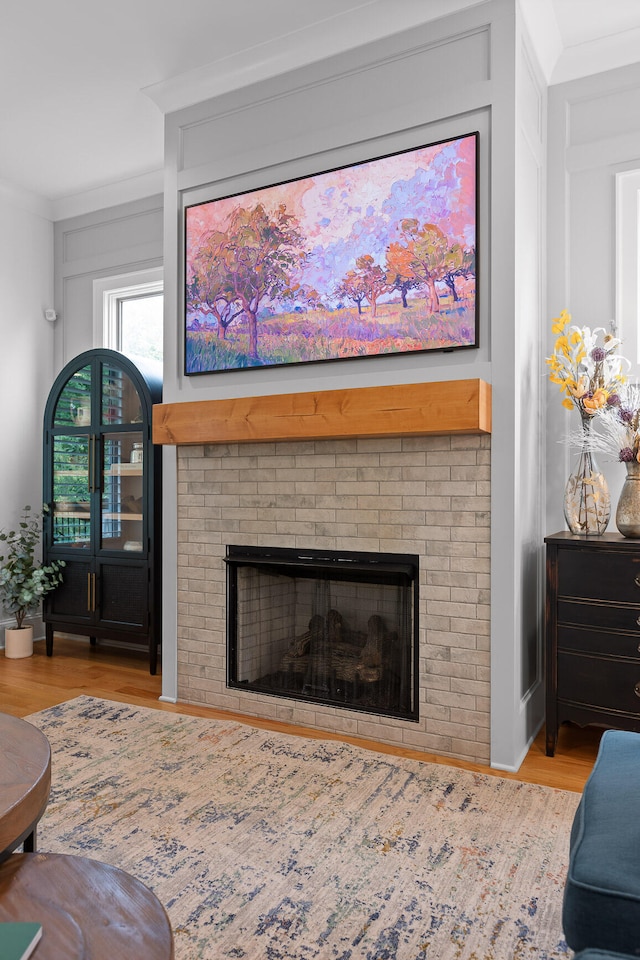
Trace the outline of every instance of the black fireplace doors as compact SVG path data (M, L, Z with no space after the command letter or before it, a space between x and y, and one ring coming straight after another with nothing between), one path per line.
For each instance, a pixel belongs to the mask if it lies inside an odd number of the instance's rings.
M229 686L282 697L369 712L417 721L417 663L418 557L409 555L228 546L226 555L227 573L227 657Z

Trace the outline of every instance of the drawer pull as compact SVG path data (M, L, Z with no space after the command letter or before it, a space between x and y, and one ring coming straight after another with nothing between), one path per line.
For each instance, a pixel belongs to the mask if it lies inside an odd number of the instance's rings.
M636 586L640 587L640 575L639 575L635 577L634 581Z
M636 621L637 625L640 626L640 616L639 616Z
M634 688L634 692L636 696L640 698L640 682L637 682Z

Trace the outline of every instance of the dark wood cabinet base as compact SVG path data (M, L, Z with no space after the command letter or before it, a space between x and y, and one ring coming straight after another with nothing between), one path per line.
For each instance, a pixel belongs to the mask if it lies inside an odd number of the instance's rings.
M640 542L611 533L598 537L579 537L566 532L546 537L546 596L545 619L546 649L546 755L554 756L560 724L567 722L640 732Z
M88 637L91 647L96 647L99 639L115 644L123 642L142 649L148 650L149 662L149 671L151 675L156 675L159 659L159 643L155 643L152 637L148 642L140 642L135 634L130 637L120 634L114 637L106 630L101 632L97 635L88 635L87 630L78 630L73 624L65 623L57 623L45 622L45 634L46 654L49 658L53 655L54 635L56 630L62 633L84 637Z

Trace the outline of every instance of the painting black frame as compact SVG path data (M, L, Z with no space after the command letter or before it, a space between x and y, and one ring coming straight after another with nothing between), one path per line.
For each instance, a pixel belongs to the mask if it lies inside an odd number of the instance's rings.
M479 202L479 133L475 131L350 164L189 205L184 209L184 372L186 376L356 358L470 349L479 347L479 319L477 285ZM356 240L334 242L334 263L351 255L351 268L341 279L329 270L326 278L335 285L324 291L326 301L337 298L337 305L323 303L323 291L304 283L288 283L294 274L304 280L304 265L315 264L313 279L323 276L316 265L333 247L319 245L316 238L297 230L298 218L286 206L287 192L292 206L308 195L343 219L346 204L327 205L325 196L343 182L354 194L385 180L390 184L386 205L403 211L386 231L372 232L371 226L377 215L371 205L364 215L347 222L376 247L387 246L384 267L362 247L356 258ZM443 335L423 340L397 334L402 327L389 315L381 323L376 316L378 305L407 322L404 310L411 306L419 313L419 300L411 290L426 290L429 280L417 278L404 289L391 287L390 250L398 246L397 259L405 273L416 273L406 266L407 251L430 250L430 240L457 272L434 280L436 302L445 283L452 292L453 308L446 313L446 323L441 323L443 314L423 312L405 331L430 330ZM260 286L246 263L239 283L236 256L252 257L252 237L269 235L269 231L283 241L268 266L273 269L271 294L262 296L263 309L251 318L232 297L239 287L243 296ZM467 218L458 212L453 243L439 224L452 222L455 216L425 219L424 211L453 208L466 197ZM463 167L463 186L450 191L444 177L438 182L436 160L453 181ZM200 231L199 257L191 256L197 220L215 225ZM414 177L390 179L395 169L410 168L415 159ZM396 299L375 298L374 282L388 281L386 295ZM269 343L270 357L258 356L259 333ZM362 295L361 276L371 277L371 300ZM454 277L462 277L467 297L458 299ZM312 254L300 251L298 239L317 244ZM435 191L418 190L430 176L436 179ZM311 326L310 316L323 321L323 337ZM195 344L209 350L216 360L196 355ZM292 309L277 314L275 304L289 300ZM345 306L336 291L344 293L357 306ZM461 231L474 242L465 247L459 242ZM367 301L370 315L363 320L362 304ZM432 164L420 163L421 155L433 156ZM298 344L298 354L291 355L291 344ZM286 201L283 215L279 213L281 201ZM360 339L350 336L355 328ZM402 191L408 194L403 206ZM254 276L260 276L255 262Z

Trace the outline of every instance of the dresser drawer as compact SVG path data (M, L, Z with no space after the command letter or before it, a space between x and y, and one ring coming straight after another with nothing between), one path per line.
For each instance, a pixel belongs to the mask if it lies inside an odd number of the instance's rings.
M626 662L559 652L557 660L557 694L560 699L605 709L640 714L640 664Z
M606 551L593 551L578 549L558 550L558 597L573 597L625 603L640 603L640 552L637 556Z
M640 606L620 605L601 603L594 603L566 600L558 600L557 609L558 625L569 624L591 626L604 629L628 631L640 635Z
M640 667L640 627L636 636L608 631L566 626L562 626L558 628L557 642L559 651L565 651L609 657L622 657L633 660L637 660ZM628 669L636 669L631 664Z
M634 541L612 532L584 538L563 531L546 538L546 574L545 636L546 648L546 754L554 756L560 727L563 723L592 724L640 730L640 540Z

